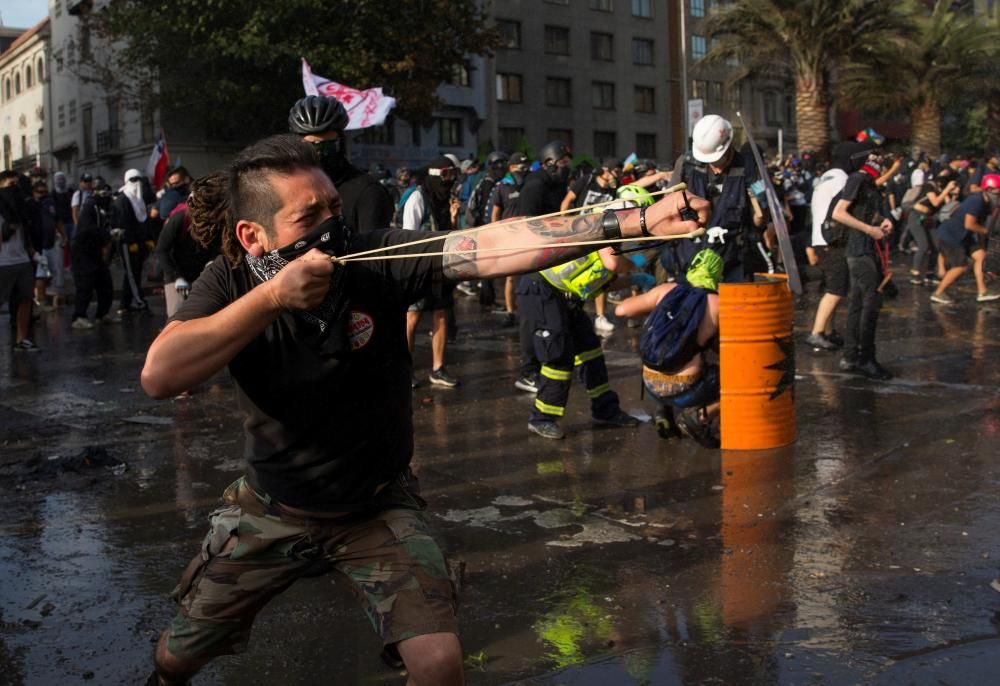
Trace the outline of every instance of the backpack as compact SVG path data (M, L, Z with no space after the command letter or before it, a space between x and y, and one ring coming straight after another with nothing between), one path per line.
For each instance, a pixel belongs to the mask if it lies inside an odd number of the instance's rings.
M943 204L934 215L939 223L943 223L949 220L960 205L960 201L953 200Z
M904 193L901 199L900 206L904 212L909 212L920 198L923 189L923 185L913 186Z
M685 284L679 284L669 291L659 302L649 317L640 339L639 352L644 366L662 372L671 372L689 362L700 350L697 340L698 330L706 309L708 291Z
M492 190L498 181L487 174L479 182L471 192L467 203L465 215L465 225L468 227L477 227L488 223L488 219L484 212L485 208L489 206L487 203L488 198L492 197Z
M419 187L415 184L409 186L400 196L400 197L394 208L394 213L390 224L390 228L397 229L402 229L403 217L403 209L407 201L414 191Z
M846 241L847 235L847 228L842 224L834 220L832 216L836 206L842 198L843 189L831 199L827 212L827 215L822 225L822 235L824 240L828 246L834 247L841 244Z

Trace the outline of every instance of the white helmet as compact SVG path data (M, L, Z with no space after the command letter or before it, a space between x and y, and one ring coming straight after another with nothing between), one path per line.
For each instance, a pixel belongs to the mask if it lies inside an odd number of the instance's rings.
M714 163L723 157L730 147L733 137L733 128L730 122L720 116L712 114L700 118L694 128L692 136L692 152L695 159L704 163Z

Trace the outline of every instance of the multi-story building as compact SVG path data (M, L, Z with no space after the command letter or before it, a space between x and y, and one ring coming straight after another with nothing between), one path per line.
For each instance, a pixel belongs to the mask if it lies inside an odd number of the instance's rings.
M536 150L550 140L564 140L576 151L596 157L625 156L633 151L641 157L669 158L680 144L671 126L672 108L670 38L666 28L670 11L669 0L499 0L492 5L494 15L503 43L486 65L490 96L487 118L478 138L508 152L522 147Z
M48 148L45 144L45 124L47 84L49 73L47 55L49 22L45 19L29 30L3 28L0 44L6 47L0 55L0 135L2 139L2 168L27 172L30 167L43 162L43 157Z

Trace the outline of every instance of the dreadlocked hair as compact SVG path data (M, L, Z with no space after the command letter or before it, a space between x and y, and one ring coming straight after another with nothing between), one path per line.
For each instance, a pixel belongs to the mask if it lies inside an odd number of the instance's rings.
M243 250L235 234L234 224L231 219L229 196L230 178L227 172L216 171L193 181L187 203L191 236L204 248L222 253L234 268L242 260Z

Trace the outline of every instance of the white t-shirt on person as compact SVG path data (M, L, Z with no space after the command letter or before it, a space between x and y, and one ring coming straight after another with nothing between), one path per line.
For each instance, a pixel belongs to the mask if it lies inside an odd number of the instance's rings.
M820 182L813 191L811 206L812 218L812 246L826 246L827 244L822 235L822 226L828 214L831 201L846 185L848 175L846 171L834 168L829 170L821 177Z

